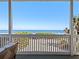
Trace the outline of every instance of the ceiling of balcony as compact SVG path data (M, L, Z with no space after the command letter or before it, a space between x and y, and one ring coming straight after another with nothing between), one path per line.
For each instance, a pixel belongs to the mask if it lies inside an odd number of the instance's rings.
M14 1L20 1L18 2L27 1L71 1L69 0L11 0ZM0 0L0 2L9 1L7 0ZM79 0L73 0L75 1L79 1Z

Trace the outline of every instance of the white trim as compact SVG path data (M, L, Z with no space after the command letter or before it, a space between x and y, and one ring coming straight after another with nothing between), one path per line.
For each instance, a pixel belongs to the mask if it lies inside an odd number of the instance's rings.
M70 28L71 40L71 55L74 55L74 46L73 33L73 0L71 0L70 3Z
M9 33L9 38L10 42L12 38L11 39L12 29L12 14L11 3L12 0L8 0L8 8L9 14L8 12L9 17L8 15L9 19L9 23L8 21L9 25L9 31L8 29Z
M24 2L27 1L33 1L31 2L35 1L33 2L38 1L48 1L46 2L53 1L71 1L69 0L11 0L14 1ZM0 0L0 2L3 2L8 0ZM79 1L79 0L75 0L75 1Z

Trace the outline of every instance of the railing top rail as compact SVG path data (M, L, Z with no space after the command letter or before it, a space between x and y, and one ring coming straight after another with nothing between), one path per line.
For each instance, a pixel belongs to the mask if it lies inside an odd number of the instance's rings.
M73 37L79 37L79 35L73 35Z
M12 34L12 36L71 36L69 35L40 35L28 34L29 35L25 34Z
M20 37L18 38L22 37L35 38L48 38L52 39L53 38L57 38L61 37L66 38L67 36L67 38L71 36L69 35L32 35L34 34L28 35L19 35L15 34L11 36L14 37Z
M41 35L37 34L12 34L12 36L69 36L71 35L59 34L54 34L48 35L50 34L43 35L39 34ZM0 34L0 36L9 36L9 34Z
M9 36L9 34L0 34L0 36Z

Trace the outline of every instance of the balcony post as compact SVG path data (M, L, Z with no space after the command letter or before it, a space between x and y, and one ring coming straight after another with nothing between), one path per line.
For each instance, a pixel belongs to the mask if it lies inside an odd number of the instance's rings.
M8 10L9 14L8 12L9 20L9 30L8 28L9 37L10 43L12 39L12 37L11 39L12 29L12 14L11 10L12 12L11 7L11 1L13 0L8 0Z
M74 46L73 33L73 0L70 0L70 28L71 40L71 55L74 55Z

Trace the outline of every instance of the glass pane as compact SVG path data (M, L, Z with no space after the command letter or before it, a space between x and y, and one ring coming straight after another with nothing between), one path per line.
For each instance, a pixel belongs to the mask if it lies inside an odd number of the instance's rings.
M27 31L34 32L51 32L60 33L64 33L64 30L66 27L69 28L70 14L70 5L69 7L70 3L68 2L13 2L12 5L13 9L12 7L13 21L13 31L14 29L13 33L15 31L15 32L22 31L23 30L27 32ZM16 31L14 30L18 30Z
M8 33L8 2L0 2L0 34L3 33Z

